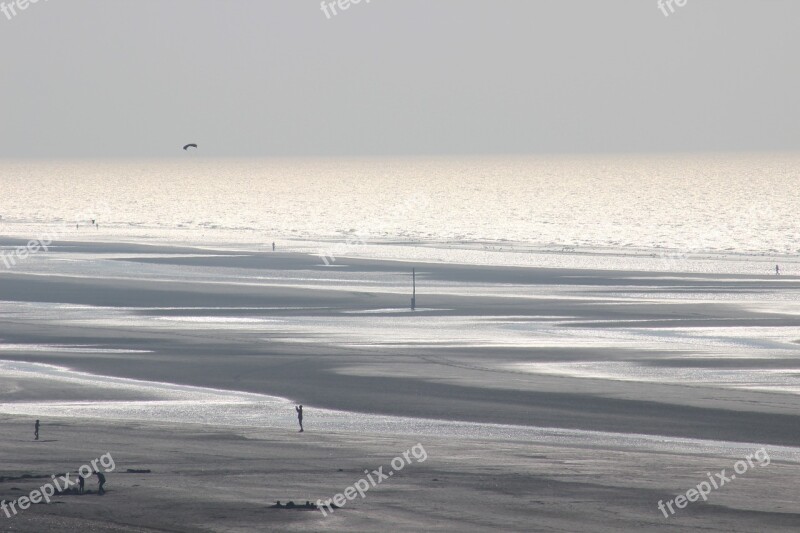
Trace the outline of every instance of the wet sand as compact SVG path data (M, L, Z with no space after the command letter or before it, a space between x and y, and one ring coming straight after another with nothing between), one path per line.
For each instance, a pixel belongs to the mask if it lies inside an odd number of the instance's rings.
M655 342L602 335L702 331L712 328L790 330L800 325L791 303L767 313L752 298L791 300L800 288L800 278L712 274L679 275L652 272L418 264L420 311L408 313L408 262L340 259L335 269L324 267L319 257L288 253L251 253L119 244L71 243L0 275L2 359L48 363L96 374L281 396L317 408L409 417L683 437L793 447L800 441L799 395L776 391L546 375L519 370L519 364L630 361L659 368L682 367L760 369L766 366L790 373L797 369L790 341L755 349ZM528 530L539 531L684 530L697 527L721 531L791 530L799 525L793 487L797 464L776 462L666 520L655 505L703 481L706 471L730 468L737 458L578 447L566 441L559 446L513 442L425 439L430 460L413 467L397 482L329 518L311 513L266 510L275 500L328 498L417 442L387 434L295 433L279 428L241 428L65 420L46 421L59 442L30 443L29 420L4 416L3 471L55 473L110 451L130 468L154 468L150 478L114 474L106 497L35 508L7 523L21 531L42 531L58 523L121 531L374 530L390 523L397 530ZM81 400L81 390L13 387L0 378L0 402ZM8 483L0 483L0 498L15 497ZM544 334L559 339L563 330L564 342L537 342ZM69 352L30 347L41 346L73 346ZM109 391L108 399L125 399L119 391ZM734 359L723 356L730 350L743 352Z
M712 493L708 503L697 502L666 519L657 509L658 500L669 500L704 481L706 471L731 470L737 458L665 454L571 447L567 442L559 446L462 440L454 442L429 437L421 441L384 435L293 433L271 430L234 431L187 425L77 423L73 420L48 421L42 429L42 441L30 441L30 423L3 417L0 467L6 476L41 475L75 469L94 458L111 452L116 469L108 475L107 494L55 497L51 505L37 505L10 519L0 517L3 531L38 532L77 528L88 531L374 531L390 528L394 531L684 531L696 528L719 531L793 531L800 525L793 488L800 470L796 463L770 462ZM268 508L277 501L303 502L330 498L364 477L364 469L389 471L391 460L421 442L428 459L412 464L327 517L316 511L293 511ZM13 499L40 487L42 479L0 482L0 498ZM151 474L126 474L125 470L151 470ZM96 491L95 479L86 486Z

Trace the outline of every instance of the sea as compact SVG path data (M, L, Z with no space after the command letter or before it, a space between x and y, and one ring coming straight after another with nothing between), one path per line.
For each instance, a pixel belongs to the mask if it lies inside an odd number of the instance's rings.
M677 267L686 257L709 254L718 259L729 254L782 259L800 253L800 232L795 215L800 204L800 154L688 155L312 159L206 159L188 155L176 159L0 161L0 235L31 237L48 232L64 240L89 238L267 248L274 242L284 250L321 249L322 253L506 264L530 263L529 252L548 252L657 258L651 268Z

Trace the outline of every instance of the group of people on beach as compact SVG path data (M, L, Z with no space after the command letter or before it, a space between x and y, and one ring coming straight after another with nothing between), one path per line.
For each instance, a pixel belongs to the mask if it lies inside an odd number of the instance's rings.
M101 495L105 493L104 486L106 482L106 478L104 474L98 471L93 474L97 477L98 483L98 494ZM295 408L297 415L300 428L299 432L304 432L303 423L303 406L298 404ZM83 495L85 488L85 482L87 478L82 475L78 475L78 493ZM40 431L41 423L39 419L36 419L34 426L34 440L38 441L40 436Z
M92 219L91 222L90 226L92 226L99 230L99 223L94 219ZM80 227L80 223L76 223L76 229L79 229Z
M105 493L104 486L106 482L105 475L98 471L94 474L98 480L98 493L102 495ZM299 432L304 432L303 423L303 405L297 405L295 408L297 414L299 426L300 426ZM38 441L40 436L40 431L41 423L39 419L36 419L34 427L34 440ZM86 478L79 474L78 480L79 486L79 494L84 494L85 480Z
M97 477L98 483L98 495L102 495L106 493L105 492L104 486L106 482L106 479L104 474L98 471L93 475ZM87 478L80 474L78 476L78 494L84 494L85 486L85 481Z
M98 494L101 495L105 494L104 486L106 482L106 478L104 474L98 471L93 474L97 477L98 483ZM84 494L86 476L78 474L78 494ZM35 440L39 441L39 436L40 428L41 424L39 419L35 420L34 433Z

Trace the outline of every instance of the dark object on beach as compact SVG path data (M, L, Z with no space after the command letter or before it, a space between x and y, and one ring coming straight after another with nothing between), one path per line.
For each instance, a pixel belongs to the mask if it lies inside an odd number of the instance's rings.
M128 469L127 468L126 473L133 474L150 474L152 470L148 469Z
M97 476L98 480L98 494L102 496L105 492L104 485L106 483L106 479L103 473L102 473L98 471L95 475Z
M305 504L296 504L292 501L288 501L285 505L278 501L277 503L270 506L270 508L277 509L306 510L314 510L318 507L309 501L306 501ZM332 508L338 509L338 507L331 503Z
M84 493L85 485L85 480L84 476L79 474L78 479L79 484L78 491L79 495Z
M188 151L188 148L192 147L193 148L197 149L198 147L198 145L193 143L192 143L185 145L183 148L183 150Z
M276 248L275 242L272 242L272 251L274 252Z
M34 479L46 479L52 476L41 474L23 474L18 477L4 476L0 476L0 482L7 481L12 481ZM66 474L55 474L61 476Z
M39 436L40 420L37 419L35 423L35 440L39 440Z
M298 420L300 427L299 433L304 431L303 426L303 407L304 406L300 405L295 407L298 415Z

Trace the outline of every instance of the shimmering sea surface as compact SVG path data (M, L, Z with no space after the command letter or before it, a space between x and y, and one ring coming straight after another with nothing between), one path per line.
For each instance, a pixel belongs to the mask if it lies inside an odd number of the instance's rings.
M317 240L349 243L347 252L357 252L362 243L436 243L482 250L524 251L529 248L643 250L663 252L668 261L680 260L685 253L796 254L800 249L800 230L794 220L800 200L800 156L787 154L717 155L602 157L522 157L406 159L279 159L253 160L181 158L168 160L106 161L0 161L0 235L60 229L68 238L94 231L96 236L223 243L271 244L273 240Z

